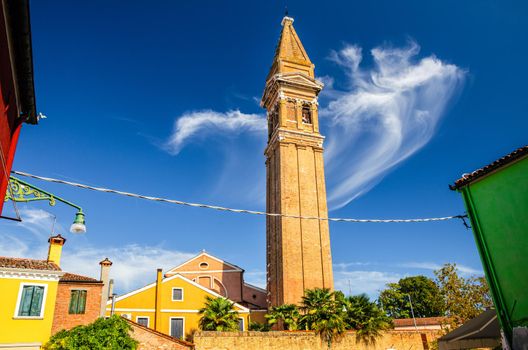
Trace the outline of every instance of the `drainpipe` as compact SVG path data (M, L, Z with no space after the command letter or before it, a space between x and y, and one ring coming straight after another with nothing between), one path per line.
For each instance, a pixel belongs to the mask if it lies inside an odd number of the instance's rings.
M113 316L115 312L115 302L116 294L112 294L111 299L111 311L110 316Z
M155 296L155 330L157 331L161 331L161 297L162 285L161 287L163 277L162 274L162 269L158 267L157 272Z

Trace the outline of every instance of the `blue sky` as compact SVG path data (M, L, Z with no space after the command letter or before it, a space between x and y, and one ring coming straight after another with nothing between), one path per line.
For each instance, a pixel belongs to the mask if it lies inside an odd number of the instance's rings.
M144 194L257 210L265 209L264 112L258 104L281 28L284 2L183 2L161 1L147 4L139 1L32 1L31 13L37 104L38 110L47 116L38 126L24 126L13 169ZM472 171L525 144L528 127L526 90L528 29L524 22L528 9L522 1L425 1L328 2L288 1L288 8L296 29L316 69L316 75L327 85L320 98L322 132L326 135L327 186L333 217L376 218L405 218L456 215L464 212L462 198L447 187L464 172ZM63 206L49 207L46 203L19 204L24 223L0 222L0 255L44 258L53 215L57 216L56 230L67 236L62 267L68 271L97 276L98 262L107 256L114 261L113 273L119 293L152 281L157 267L169 269L204 249L245 269L247 280L262 286L265 280L265 222L264 218L163 204L92 192L31 180L36 184L83 206L87 216L88 233L77 237L67 232L75 211ZM457 262L466 274L482 271L472 235L459 221L407 224L330 224L336 287L348 292L375 295L384 284L415 273L432 276L432 270L447 262ZM6 204L5 214L13 213L11 203Z

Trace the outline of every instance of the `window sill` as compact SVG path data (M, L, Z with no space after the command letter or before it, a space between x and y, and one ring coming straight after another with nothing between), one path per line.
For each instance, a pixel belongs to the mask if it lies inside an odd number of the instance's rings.
M13 319L26 320L43 320L44 318L40 316L14 316Z

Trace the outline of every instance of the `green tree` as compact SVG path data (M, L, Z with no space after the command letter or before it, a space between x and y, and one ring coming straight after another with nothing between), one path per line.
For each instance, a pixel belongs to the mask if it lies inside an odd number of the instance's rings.
M298 330L298 323L300 315L297 306L293 304L283 304L285 305L275 306L271 308L266 316L265 316L267 320L269 325L272 326L282 321L285 329L288 330Z
M367 345L375 343L377 338L381 335L381 331L393 328L392 320L373 302L366 295L362 294L363 295L350 296L344 300L344 304L346 316L345 319L349 329L352 329L356 331L356 341L365 343Z
M464 278L458 275L456 264L446 264L440 269L435 271L438 286L442 296L446 313L452 320L453 326L457 326L477 316L492 304L488 285L483 277L474 277Z
M107 319L101 318L88 325L75 327L69 330L63 330L53 335L43 348L47 350L122 350L120 349L129 350L136 349L138 342L131 337L130 333L132 329L126 320L116 315Z
M269 324L267 323L250 322L249 326L249 330L251 331L268 332L270 329L271 328Z
M393 283L387 284L387 288L381 292L378 300L379 304L390 317L395 318L409 318L412 316L411 311L411 300L415 317L432 317L444 315L444 303L440 290L433 280L425 276L419 275L400 279L398 283Z
M302 300L301 307L302 315L299 322L301 328L315 331L323 340L327 342L329 349L333 341L337 340L342 337L347 327L345 320L345 316L343 304L343 294L340 292L332 292L328 289L324 288L314 288L316 289L306 290Z
M213 298L209 296L206 296L205 306L198 311L201 316L199 323L200 330L209 331L236 331L239 329L238 322L239 314L233 308L234 303L230 302L228 299L221 297Z

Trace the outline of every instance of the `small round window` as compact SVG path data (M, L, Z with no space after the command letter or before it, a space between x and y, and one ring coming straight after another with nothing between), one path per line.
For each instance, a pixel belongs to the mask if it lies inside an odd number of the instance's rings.
M200 269L207 269L209 265L208 264L207 262L203 262L199 264Z

